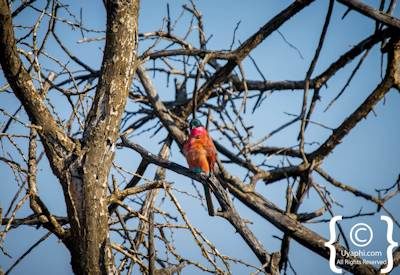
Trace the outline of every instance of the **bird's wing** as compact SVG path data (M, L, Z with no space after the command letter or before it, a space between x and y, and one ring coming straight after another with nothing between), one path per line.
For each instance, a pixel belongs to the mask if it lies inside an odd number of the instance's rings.
M207 159L209 163L210 169L212 172L216 161L217 157L216 149L214 144L210 136L209 137L208 133L204 139L204 147L207 153Z
M197 167L202 169L203 171L208 173L209 171L209 166L207 156L207 151L206 151L202 141L197 137L195 138L189 138L189 140L184 144L183 148L183 152L185 156L188 163L190 169L195 168Z
M190 169L192 169L195 165L195 157L193 145L193 139L189 137L189 138L184 144L182 149L183 153L184 154Z

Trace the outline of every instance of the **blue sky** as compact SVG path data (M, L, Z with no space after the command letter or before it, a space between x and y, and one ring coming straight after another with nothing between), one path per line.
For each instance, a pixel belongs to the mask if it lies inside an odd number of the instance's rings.
M324 162L323 168L337 179L373 195L375 189L393 185L399 173L400 151L400 131L399 122L400 94L393 89L374 109L375 115L371 114L356 127ZM328 1L316 1L281 27L280 31L290 43L296 46L302 57L275 32L255 50L251 54L268 80L303 80L315 50L326 12ZM204 0L195 2L204 19L206 36L212 36L207 45L209 49L229 49L236 24L240 21L234 47L246 39L276 14L292 2L290 1L252 1ZM336 74L321 91L321 101L312 118L330 127L337 127L372 91L380 80L380 58L379 47L374 47L347 90L327 113L323 111L344 85L358 59ZM320 73L333 61L359 41L372 33L375 27L375 22L353 11L342 21L341 17L347 9L339 3L335 3L332 20L321 56L315 70L314 76ZM227 222L219 218L209 218L197 200L177 193L183 207L191 220L223 253L258 265L258 261L246 245ZM270 94L262 107L253 114L247 113L246 122L254 125L253 142L292 118L284 113L299 114L301 106L302 91L277 91ZM44 268L48 274L71 274L68 251L54 237L50 237L16 267L13 274L43 274ZM147 0L141 2L139 32L159 30L166 12L166 5L170 5L171 18L175 20L181 14L181 7L186 1ZM59 26L60 37L72 51L95 69L101 65L103 41L90 44L77 42L81 38L79 32L71 33L71 28ZM293 242L289 259L298 274L330 274L328 262L312 252ZM62 192L55 178L49 170L47 160L42 160L38 180L40 194L53 212L62 216L65 212L65 207L62 203ZM280 249L280 243L274 236L282 237L282 233L235 200L236 206L243 217L252 221L251 228L270 253ZM17 257L46 232L42 229L25 228L9 232L4 245L11 255ZM85 27L104 31L105 13L102 1L71 1L71 10L77 14L82 7ZM327 187L334 197L342 203L344 207L334 206L335 214L348 215L356 213L362 208L365 213L377 209L373 204L341 192L316 176L317 182ZM378 215L342 222L346 233L356 221L371 224L376 233L370 248L384 250L386 246L384 236L378 233L385 229ZM3 178L0 196L0 207L6 207L14 194L16 187L12 171L0 161L0 173ZM266 186L259 183L257 191L281 207L285 205L285 181ZM295 146L300 124L295 124L267 141L265 145L278 146ZM193 241L189 235L182 234L176 241L176 248L188 258L196 259L201 253L192 247ZM121 150L117 152L116 161L131 171L135 171L139 158L134 152ZM156 154L165 134L161 133L152 139L149 135L131 138ZM311 124L306 133L306 141L311 142L323 142L332 132ZM165 76L157 75L153 80L162 99L173 99L173 81L166 87ZM179 190L194 192L189 180L169 171L166 178ZM0 107L11 113L20 105L12 94L0 93ZM299 212L314 210L322 206L317 194L312 191ZM55 92L50 95L53 104L62 117L67 117L68 111L65 101ZM34 10L27 10L15 19L17 24L29 24L39 15ZM247 58L244 64L247 79L262 79ZM191 18L186 14L177 25L175 33L182 37ZM329 238L328 223L308 225L323 236ZM54 45L53 39L46 50L53 55L62 59L66 56ZM185 161L174 144L171 159L185 166ZM387 204L396 217L400 218L397 208L400 202L398 197ZM5 271L14 260L0 256L0 265ZM233 274L249 274L250 270L233 264ZM160 200L159 207L173 211L171 204ZM26 133L26 129L14 124L12 131ZM10 143L5 143L1 153L12 151ZM153 166L146 172L145 177L152 178L155 170ZM29 205L25 205L18 215L29 214ZM399 228L395 226L394 239L400 242ZM195 274L198 270L187 268L182 274ZM232 169L231 173L242 177L241 171ZM138 107L129 102L127 109L134 110ZM49 67L56 66L47 60L42 61ZM224 138L217 137L222 144L229 144ZM45 1L37 1L36 7L42 7ZM315 149L317 145L307 146L308 151ZM375 7L378 1L366 1ZM276 164L276 158L271 157L270 164ZM71 63L69 68L76 69L80 67ZM194 45L197 34L190 37ZM20 118L26 121L26 116L21 112ZM400 12L398 7L394 15L399 17ZM0 75L0 83L4 84L4 77ZM0 118L2 124L6 118L3 114ZM140 45L140 51L144 50L146 45ZM22 158L16 152L15 159ZM400 274L399 268L392 274ZM100 38L105 33L97 33Z

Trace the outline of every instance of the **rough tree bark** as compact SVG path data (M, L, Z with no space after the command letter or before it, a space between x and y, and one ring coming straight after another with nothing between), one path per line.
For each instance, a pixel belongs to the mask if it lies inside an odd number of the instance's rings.
M102 274L113 273L114 263L110 247L108 243L108 217L107 182L114 153L115 143L118 136L121 116L124 110L133 75L138 63L136 56L139 0L125 1L106 1L107 19L106 41L101 71L94 100L85 127L83 140L75 140L70 137L59 127L49 111L18 55L15 41L10 8L6 0L0 0L0 60L4 73L14 92L23 105L32 123L36 125L37 129L53 171L61 182L67 204L68 215L71 228L66 232L61 232L59 236L71 252L71 262L73 270L76 274Z

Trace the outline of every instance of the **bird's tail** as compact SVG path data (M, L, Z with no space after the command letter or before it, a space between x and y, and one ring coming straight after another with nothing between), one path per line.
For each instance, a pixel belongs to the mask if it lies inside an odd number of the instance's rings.
M214 208L212 200L211 193L209 187L210 186L204 185L203 184L205 196L208 212L210 216L214 216L215 215Z

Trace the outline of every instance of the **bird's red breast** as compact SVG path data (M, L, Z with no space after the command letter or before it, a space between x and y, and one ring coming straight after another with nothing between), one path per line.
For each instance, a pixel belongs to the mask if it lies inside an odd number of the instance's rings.
M208 174L213 171L214 166L216 161L216 150L214 144L207 131L204 127L196 127L191 130L190 134L188 139L183 146L183 152L187 160L190 169L195 169L200 168L204 173Z

